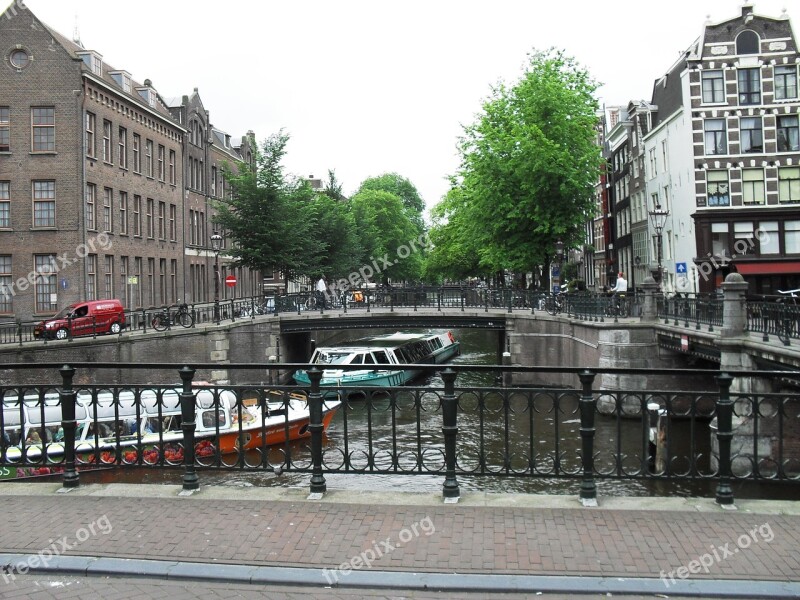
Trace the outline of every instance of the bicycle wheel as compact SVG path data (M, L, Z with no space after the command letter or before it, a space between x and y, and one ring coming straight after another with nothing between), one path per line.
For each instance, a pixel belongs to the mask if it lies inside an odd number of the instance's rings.
M193 315L189 312L182 311L178 313L177 318L177 322L181 325L186 328L192 327L194 323L194 319Z
M169 322L167 317L162 314L158 314L153 317L151 324L153 328L157 331L163 331L167 330L169 326Z
M555 316L560 311L560 307L558 303L554 297L548 297L545 301L545 310L551 315Z

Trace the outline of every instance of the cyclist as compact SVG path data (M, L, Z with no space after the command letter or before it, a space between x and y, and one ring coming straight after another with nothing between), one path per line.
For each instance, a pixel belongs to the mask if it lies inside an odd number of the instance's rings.
M610 290L614 298L614 302L615 306L618 311L622 308L626 295L628 287L628 284L623 272L619 272L614 286Z
M327 308L327 285L325 280L323 276L321 276L316 285L316 294L318 305L322 306L323 308Z

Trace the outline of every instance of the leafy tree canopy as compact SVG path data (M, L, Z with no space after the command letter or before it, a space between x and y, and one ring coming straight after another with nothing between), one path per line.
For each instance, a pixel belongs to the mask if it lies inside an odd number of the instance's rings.
M376 177L369 178L363 181L358 191L359 192L370 190L383 191L390 193L400 198L407 212L409 219L419 228L420 234L424 229L423 215L425 210L425 204L418 191L414 185L407 179L396 173L387 173Z

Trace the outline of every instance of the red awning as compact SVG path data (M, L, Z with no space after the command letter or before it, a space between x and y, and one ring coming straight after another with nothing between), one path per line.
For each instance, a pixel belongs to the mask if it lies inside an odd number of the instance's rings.
M757 275L780 274L791 274L800 273L800 262L793 261L791 262L765 262L743 263L734 263L736 270L743 275Z

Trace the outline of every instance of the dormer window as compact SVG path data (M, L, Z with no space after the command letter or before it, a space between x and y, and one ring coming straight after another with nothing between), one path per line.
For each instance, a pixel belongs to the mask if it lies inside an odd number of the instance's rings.
M102 76L102 67L103 65L102 56L96 52L92 51L77 53L87 67L96 75Z
M131 93L132 89L131 81L131 77L129 73L125 71L117 71L115 72L111 72L110 74L115 83L127 93Z
M145 100L151 107L155 107L155 99L156 95L154 89L147 87L143 88L137 88L137 91L144 101Z
M750 30L745 30L738 35L736 39L736 53L739 55L756 54L760 54L760 40L758 35L754 32Z

